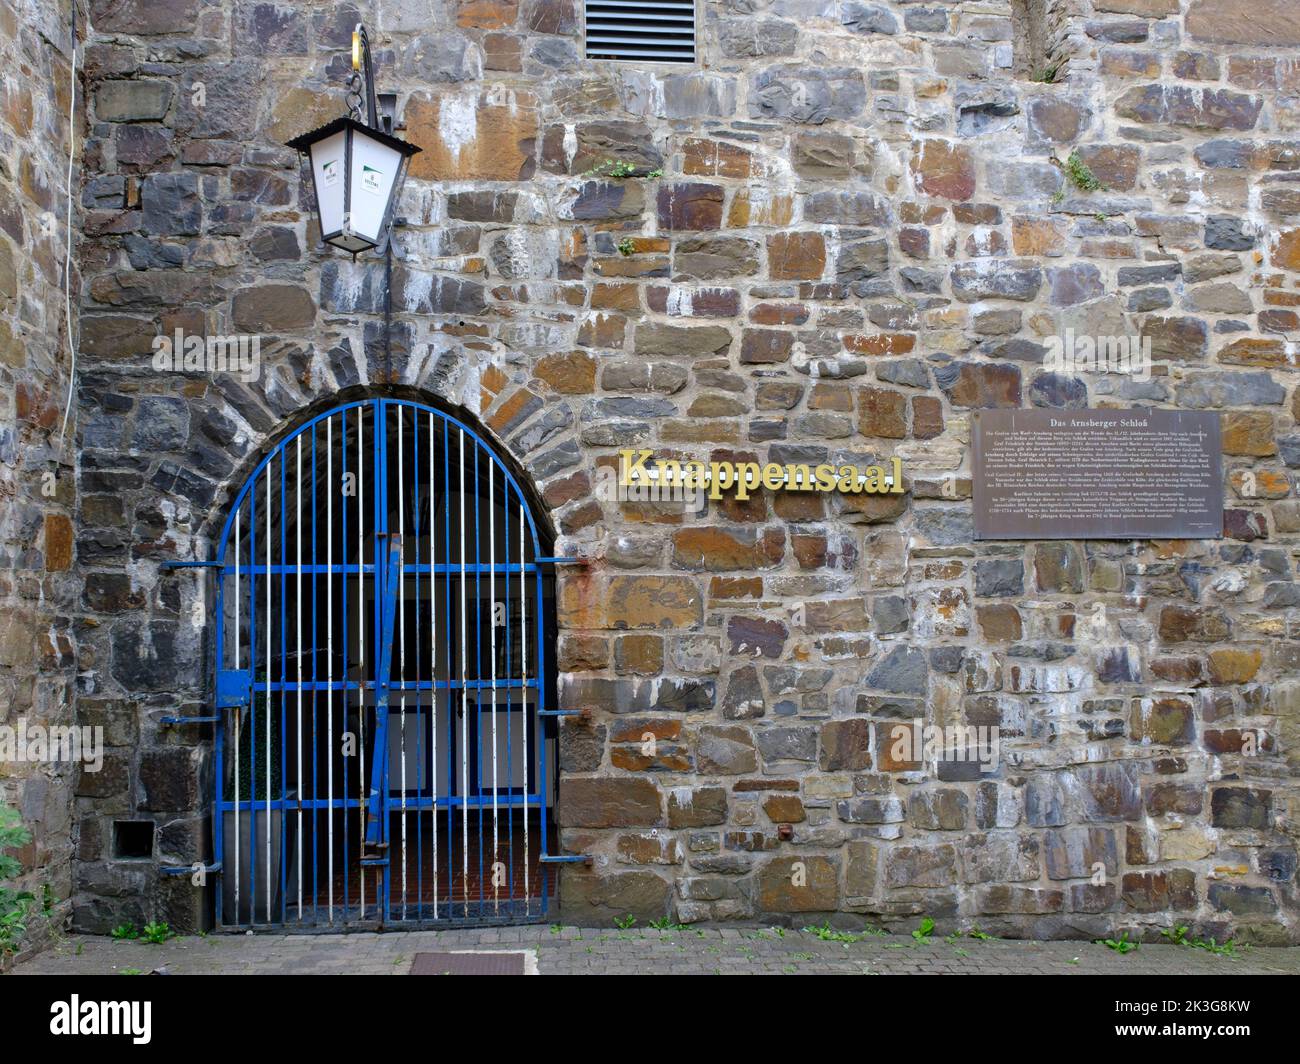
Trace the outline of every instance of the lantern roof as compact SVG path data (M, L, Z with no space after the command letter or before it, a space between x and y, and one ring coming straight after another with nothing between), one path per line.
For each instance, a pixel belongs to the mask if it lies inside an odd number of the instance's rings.
M408 157L420 152L421 148L407 141L402 140L360 122L348 115L344 115L286 142L286 146L305 153L312 144L348 128L356 130L399 152Z

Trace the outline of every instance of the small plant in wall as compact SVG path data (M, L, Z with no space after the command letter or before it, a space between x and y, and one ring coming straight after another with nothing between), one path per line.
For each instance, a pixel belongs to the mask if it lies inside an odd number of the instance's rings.
M650 180L657 179L663 175L663 168L641 168L634 166L625 160L606 158L579 176L586 178L604 178L618 180L624 180L636 178L642 178Z
M636 243L634 239L630 237L624 237L617 245L617 249L621 255L626 257L634 254L636 249Z
M0 953L13 953L26 932L28 919L35 904L35 897L31 892L14 890L4 882L16 878L22 869L18 859L7 855L5 851L22 846L31 840L31 834L22 824L18 811L0 804Z
M1053 63L1037 70L1032 75L1031 80L1038 83L1049 84L1055 83L1061 68L1061 63Z
M1083 160L1076 148L1070 154L1064 162L1053 155L1050 161L1062 171L1071 185L1079 192L1087 193L1106 190L1106 186L1101 182ZM1061 188L1054 197L1054 202L1059 202L1065 198L1065 189Z

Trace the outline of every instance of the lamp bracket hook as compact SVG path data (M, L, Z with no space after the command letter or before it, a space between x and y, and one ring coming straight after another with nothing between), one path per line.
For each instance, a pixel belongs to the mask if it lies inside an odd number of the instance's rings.
M352 71L348 79L347 102L350 113L356 121L364 121L371 128L382 132L378 119L372 59L368 34L363 23L357 22L352 37ZM363 118L363 102L365 109Z

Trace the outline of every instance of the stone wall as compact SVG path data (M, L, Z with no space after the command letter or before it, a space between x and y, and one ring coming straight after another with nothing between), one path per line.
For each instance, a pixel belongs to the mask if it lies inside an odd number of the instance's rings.
M74 724L75 648L79 590L74 564L74 440L62 445L59 436L67 396L70 345L66 337L64 293L71 54L70 3L33 4L0 0L0 259L0 726L38 728ZM43 898L47 887L57 903L46 919L30 920L30 941L38 941L65 917L72 876L72 797L76 766L0 760L0 802L18 810L33 839L17 854L25 870L16 887Z
M202 577L161 572L164 559L203 557L247 462L290 422L342 390L404 387L470 408L537 481L566 552L590 559L560 577L560 701L585 715L562 728L559 814L565 847L594 857L561 876L567 920L674 914L680 920L936 919L1040 938L1191 923L1206 933L1295 940L1300 584L1295 582L1300 440L1294 333L1300 329L1300 18L1289 0L1087 0L1039 5L1061 55L1016 67L1011 3L704 0L699 68L586 62L572 0L389 0L380 6L199 0L95 0L86 181L78 555L85 577L82 717L109 725L112 769L82 785L77 922L96 929L133 914L197 920L195 891L107 851L111 819L143 816L159 823L158 862L206 856L204 736L160 727L158 716L207 703ZM974 543L968 477L970 414L978 408L1133 404L1222 411L1228 509L1222 541ZM396 240L393 377L381 363L382 264L319 249L296 160L281 142L340 112L349 33L358 16L369 20L383 88L397 89L406 138L418 144ZM909 491L899 498L759 492L695 514L603 496L596 481L626 446L700 458L905 460ZM259 380L152 372L150 342L174 331L259 334L266 362ZM895 760L887 729L910 719L1001 728L1001 769ZM1072 328L1080 335L1149 338L1156 365L1150 380L1045 371L1045 340Z

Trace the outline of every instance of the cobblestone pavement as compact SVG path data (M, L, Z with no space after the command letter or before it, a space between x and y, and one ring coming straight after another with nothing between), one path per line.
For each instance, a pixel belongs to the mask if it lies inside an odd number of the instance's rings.
M48 951L15 967L15 974L81 975L147 972L162 967L172 974L408 974L416 952L532 950L539 974L1211 974L1300 974L1300 948L1241 948L1230 958L1187 947L1147 944L1124 956L1094 943L1009 941L935 938L923 944L902 936L872 937L846 945L803 932L752 928L657 930L533 926L469 930L313 935L253 934L178 938L159 946L91 936L68 936Z

